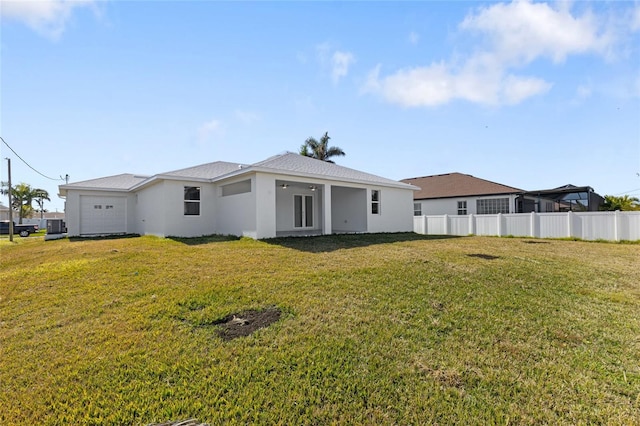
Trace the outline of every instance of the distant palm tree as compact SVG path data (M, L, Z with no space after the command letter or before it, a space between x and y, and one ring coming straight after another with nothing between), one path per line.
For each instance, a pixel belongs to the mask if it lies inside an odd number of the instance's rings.
M43 219L44 213L46 211L44 208L44 201L51 201L48 192L45 190L39 189L35 189L34 192L34 196L35 194L34 200L38 205L40 213L40 218Z
M327 131L321 138L319 141L312 137L309 137L301 147L300 150L300 155L306 156L330 163L335 163L329 159L336 156L344 156L345 152L339 147L329 147L328 145L330 138Z
M636 197L630 197L629 195L617 196L605 195L605 200L600 210L613 211L617 210L624 211L635 211L640 210L640 200Z
M47 191L39 188L32 188L29 184L21 183L11 188L12 204L11 202L13 208L18 211L19 217L19 223L22 224L22 219L32 214L33 210L33 201L37 201L42 208L45 199L46 200L50 201L49 195ZM0 192L5 195L8 194L9 189L3 186Z

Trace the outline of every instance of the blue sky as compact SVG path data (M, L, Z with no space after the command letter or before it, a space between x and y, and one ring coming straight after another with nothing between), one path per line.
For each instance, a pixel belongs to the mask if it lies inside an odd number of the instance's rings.
M295 2L131 1L1 1L0 134L9 145L36 170L55 179L68 173L71 182L124 173L153 174L219 160L252 163L285 151L297 151L306 138L329 132L331 143L348 153L336 163L393 179L459 172L528 190L558 187L565 184L590 185L600 194L640 196L640 2L527 2ZM59 182L39 176L2 144L1 178L7 181L6 156L12 159L12 180L48 190L53 199L45 208L62 211L65 203L56 196Z

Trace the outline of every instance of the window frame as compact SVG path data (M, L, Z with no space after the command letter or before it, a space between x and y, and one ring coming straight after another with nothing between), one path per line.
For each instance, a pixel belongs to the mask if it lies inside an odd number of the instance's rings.
M381 215L381 190L376 189L372 189L371 192L370 203L371 201L371 209L370 211L372 215Z
M414 216L422 216L422 203L420 202L415 202L413 203L414 207ZM417 205L417 209L416 207Z
M183 186L183 216L201 216L201 200L202 186ZM195 194L198 198L191 198L190 194ZM194 211L190 210L195 207Z
M457 214L460 215L467 215L468 213L468 204L467 200L458 200L457 203Z
M315 217L314 211L315 207L315 200L313 195L307 194L293 194L293 225L294 229L313 229L314 225ZM296 200L299 196L301 200L300 205L300 218L298 215ZM307 200L310 199L310 206L307 205ZM298 225L298 219L300 219L300 225ZM311 224L307 223L310 218Z
M476 204L477 214L509 214L510 208L510 201L509 197L501 197L499 198L484 198L476 200Z

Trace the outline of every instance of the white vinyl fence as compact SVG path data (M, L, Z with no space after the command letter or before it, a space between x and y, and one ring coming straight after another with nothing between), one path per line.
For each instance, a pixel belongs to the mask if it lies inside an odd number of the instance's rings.
M442 215L414 216L414 232L426 235L454 235L515 236L545 238L578 238L586 240L635 241L640 239L640 212L616 212L582 212L506 214L480 215Z

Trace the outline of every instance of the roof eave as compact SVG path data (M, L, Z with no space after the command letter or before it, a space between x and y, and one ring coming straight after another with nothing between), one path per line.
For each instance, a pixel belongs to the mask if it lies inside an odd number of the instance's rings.
M124 188L102 187L87 186L63 185L59 186L60 196L64 191L64 196L69 190L92 191L117 192L129 192L131 188Z
M161 180L184 181L196 182L209 183L213 181L211 178L204 178L181 176L177 176L162 174L158 174L160 175L155 175L143 181L136 184L129 189L129 191L134 191L139 190L151 185L156 182Z
M380 182L355 179L309 173L261 167L251 167L252 171L273 174L324 180L339 181L372 186L391 187L393 188L404 189L418 190L421 189L413 185L400 182Z
M416 198L416 200L421 200L442 199L456 198L473 197L485 197L489 196L512 195L521 195L526 193L526 191L518 190L518 191L494 193L471 194L451 195L431 197L426 197Z

